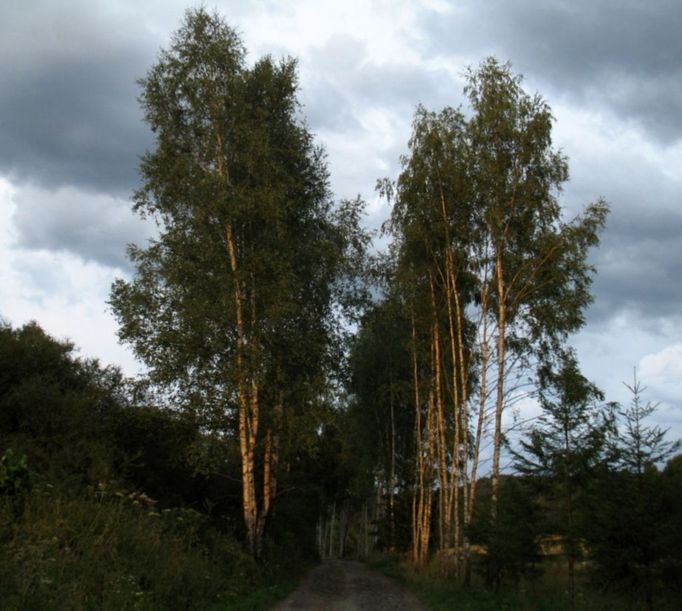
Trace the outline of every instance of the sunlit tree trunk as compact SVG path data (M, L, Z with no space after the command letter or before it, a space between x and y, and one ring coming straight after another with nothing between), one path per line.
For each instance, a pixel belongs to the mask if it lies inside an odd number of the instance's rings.
M460 567L458 550L461 546L461 537L460 486L462 471L461 459L464 457L466 472L466 457L468 453L466 428L468 419L467 412L466 376L464 372L463 351L461 343L463 338L461 326L462 322L456 274L453 257L445 196L438 171L440 201L445 237L445 269L444 278L450 350L452 381L452 446L451 450L452 462L449 481L447 485L448 493L446 510L452 525L448 532L447 543L448 547L454 544L455 549L454 564L455 578L459 578Z
M429 391L429 398L427 404L426 423L422 417L422 405L419 388L419 373L415 322L413 316L412 323L412 357L415 412L416 476L412 506L412 548L411 555L413 563L418 566L424 566L428 559L431 521L434 447L433 446L433 437L430 433L433 429L434 420L433 411L433 391Z
M248 380L248 375L245 351L248 345L243 312L243 285L238 276L238 266L234 233L231 224L226 224L226 240L230 265L234 278L234 290L235 322L237 338L236 357L236 373L237 377L239 442L242 473L242 506L248 547L252 554L256 554L259 546L258 525L258 512L255 482L255 449L258 430L258 387L255 379Z

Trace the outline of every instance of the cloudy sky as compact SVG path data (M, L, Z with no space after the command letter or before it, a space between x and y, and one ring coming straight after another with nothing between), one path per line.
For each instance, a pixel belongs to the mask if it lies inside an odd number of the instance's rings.
M571 178L562 197L568 217L602 195L613 208L601 247L592 257L599 271L594 286L595 301L584 330L574 339L585 374L598 383L612 400L628 400L622 381L631 379L634 366L648 388L647 398L661 403L656 419L682 437L682 36L682 3L677 0L350 0L342 2L319 0L226 0L207 4L241 32L251 60L264 54L298 57L302 100L308 124L328 153L334 192L338 198L362 195L370 202L368 224L376 228L389 213L372 191L377 178L397 175L399 155L405 152L413 110L417 102L434 109L462 104L463 70L490 55L512 62L514 70L525 75L525 88L543 94L555 113L555 142L570 159ZM0 316L16 326L34 318L51 334L74 341L85 355L121 365L129 374L139 370L130 352L115 341L116 324L105 305L112 279L132 273L124 255L127 242L144 242L151 230L130 212L130 194L138 184L138 157L153 143L138 106L136 80L146 73L191 4L172 0L31 0L0 3Z

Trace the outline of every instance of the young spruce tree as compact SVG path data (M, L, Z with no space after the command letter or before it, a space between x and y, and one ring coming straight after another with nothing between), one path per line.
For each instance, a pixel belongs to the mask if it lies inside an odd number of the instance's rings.
M531 429L527 439L521 441L521 451L515 454L515 468L523 475L533 478L547 505L546 535L560 535L566 558L569 606L573 611L576 604L576 564L582 555L582 532L579 518L581 505L587 485L605 455L607 438L613 424L608 406L602 408L597 402L603 400L603 394L581 374L574 355L569 352L563 355L556 368L545 366L540 373L540 402L542 413L537 422Z
M632 396L629 405L616 407L618 426L611 439L611 469L603 469L591 495L590 519L587 524L587 533L597 581L603 586L622 589L641 598L647 610L653 609L655 595L664 574L671 567L679 567L679 548L670 546L680 529L672 518L677 510L674 498L666 484L666 477L657 467L679 450L680 442L666 439L667 430L647 422L658 406L643 399L644 387L634 372L632 384L625 384Z

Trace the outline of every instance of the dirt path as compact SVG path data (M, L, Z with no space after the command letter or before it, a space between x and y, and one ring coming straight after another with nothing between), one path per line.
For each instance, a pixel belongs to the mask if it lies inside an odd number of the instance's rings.
M301 586L284 601L275 607L274 611L401 611L426 611L426 607L410 592L404 589L401 585L381 574L371 570L359 562L335 560L327 560L311 571Z

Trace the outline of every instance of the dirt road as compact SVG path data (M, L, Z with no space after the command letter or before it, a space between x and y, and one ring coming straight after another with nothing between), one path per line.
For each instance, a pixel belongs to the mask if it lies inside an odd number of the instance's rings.
M381 574L370 570L363 564L358 562L335 560L327 560L311 571L301 586L284 601L275 607L275 611L426 611L426 607L410 592L404 589L401 585Z

